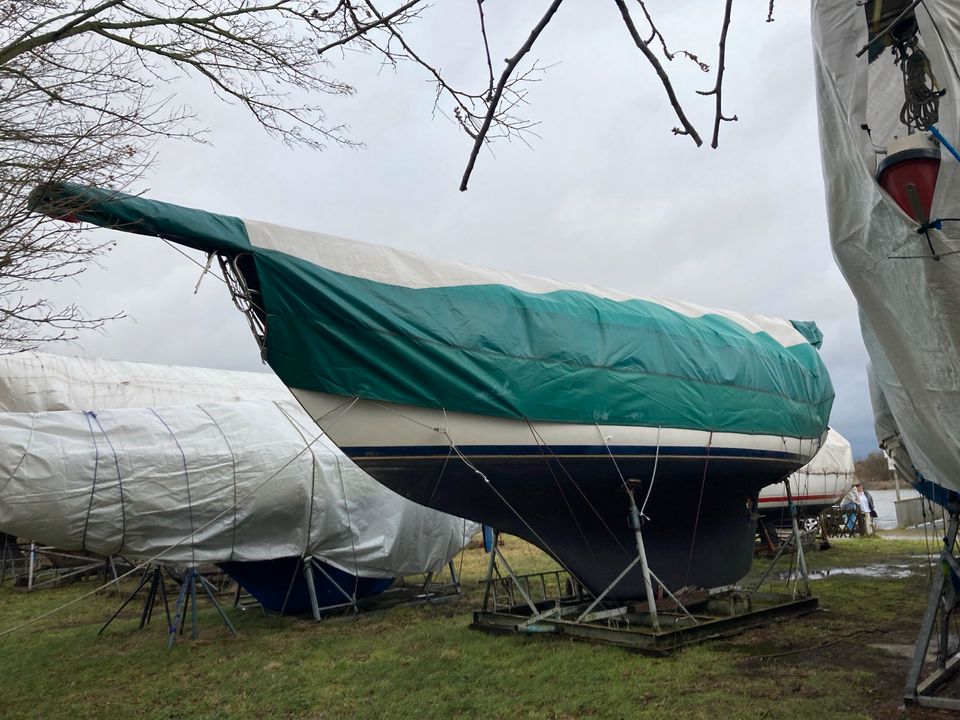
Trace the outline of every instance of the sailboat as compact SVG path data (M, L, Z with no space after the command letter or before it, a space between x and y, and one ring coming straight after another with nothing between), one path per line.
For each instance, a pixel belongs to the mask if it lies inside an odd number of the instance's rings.
M316 426L273 374L162 365L27 352L0 356L0 531L71 552L89 552L186 568L216 562L268 610L294 613L312 610L310 582L317 607L342 606L384 592L398 576L441 572L478 529L474 524L413 504L371 479L316 430ZM312 579L304 572L305 558L310 558Z
M773 485L763 488L758 499L758 506L765 520L778 525L790 525L791 517L789 505L792 501L803 517L812 525L819 514L839 501L851 488L855 479L855 466L851 444L835 428L830 428L816 456L807 464L789 477L791 492L789 498L783 485Z
M399 250L86 187L55 185L36 189L33 207L51 216L166 239L215 256L267 362L329 437L361 468L383 484L415 502L515 534L542 548L591 592L614 599L643 597L646 588L634 538L641 525L649 569L666 588L728 586L746 574L751 564L757 493L810 462L825 434L834 392L818 351L822 338L815 324L716 309L449 262L433 261Z

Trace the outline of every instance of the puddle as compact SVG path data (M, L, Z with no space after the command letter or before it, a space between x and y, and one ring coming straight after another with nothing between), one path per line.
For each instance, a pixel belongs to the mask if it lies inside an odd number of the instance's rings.
M915 644L898 644L876 643L874 644L869 644L868 647L881 650L895 656L906 658L913 658L915 651ZM927 661L935 661L936 657L935 649L931 647L928 651L926 658Z
M926 570L926 566L902 564L878 564L860 567L846 567L809 571L808 576L810 580L815 580L844 575L896 579L905 579ZM783 572L778 574L778 579L784 580L788 579L789 573Z

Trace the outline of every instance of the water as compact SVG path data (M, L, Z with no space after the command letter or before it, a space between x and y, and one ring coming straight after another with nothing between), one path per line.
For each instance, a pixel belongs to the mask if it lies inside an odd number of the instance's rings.
M874 506L879 516L873 521L878 529L897 529L897 524L895 504L897 497L895 488L887 490L871 490L870 493L874 500ZM901 499L905 499L919 497L919 494L911 488L905 488L901 487L900 494Z
M902 579L927 571L927 564L909 564L895 563L893 564L879 564L857 567L843 567L809 571L807 576L811 580L817 580L832 576L843 575L850 575L864 577L879 577L891 579ZM782 580L789 579L791 573L781 572L776 576ZM927 560L926 556L922 556L923 561Z

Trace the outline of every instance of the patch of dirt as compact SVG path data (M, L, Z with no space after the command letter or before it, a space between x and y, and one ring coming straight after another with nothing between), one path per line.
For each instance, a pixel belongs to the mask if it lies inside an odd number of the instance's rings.
M737 642L739 651L744 655L739 662L743 669L752 673L780 673L788 681L791 669L854 671L861 678L857 687L861 705L855 709L876 720L899 718L913 720L936 720L959 717L956 712L917 707L905 708L903 700L904 685L912 658L918 628L912 617L904 622L877 627L852 627L846 622L835 622L851 618L826 619L822 612L786 621L792 625L790 636L796 637L803 634L796 625L807 625L809 643L784 641L781 624L753 630ZM799 681L784 689L791 695L814 698L822 697L822 689L808 686ZM955 680L938 694L946 697L960 697L960 680ZM845 628L834 633L830 631L830 626L842 624Z

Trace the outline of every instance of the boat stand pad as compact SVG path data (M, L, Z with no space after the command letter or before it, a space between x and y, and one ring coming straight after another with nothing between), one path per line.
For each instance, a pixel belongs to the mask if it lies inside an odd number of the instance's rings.
M778 593L738 590L727 590L721 593L709 594L698 603L685 605L690 614L659 611L659 631L651 626L648 613L635 603L608 604L577 622L588 603L580 601L545 601L537 604L537 616L527 604L491 611L474 611L471 627L489 632L527 634L546 633L620 646L657 654L665 654L688 645L737 634L745 630L787 618L813 612L818 609L817 597L796 598Z

